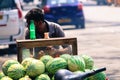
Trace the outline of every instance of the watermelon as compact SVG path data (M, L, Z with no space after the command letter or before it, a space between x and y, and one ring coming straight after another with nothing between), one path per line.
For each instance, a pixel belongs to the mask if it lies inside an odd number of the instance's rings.
M27 75L23 77L18 80L33 80L28 76Z
M46 65L49 60L53 59L53 57L49 55L45 55L41 57L40 60Z
M38 76L34 79L37 80L50 80L50 77L46 74L42 74Z
M50 74L55 74L56 71L60 69L64 69L67 68L67 63L63 58L57 57L49 61L48 62L46 65L47 70L49 73Z
M61 55L60 56L60 57L66 60L67 62L68 60L71 56L70 54L63 54Z
M14 64L19 64L19 62L15 60L8 60L4 62L2 66L2 70L5 75L7 76L7 71L10 66Z
M51 80L55 80L53 75Z
M103 72L99 72L101 73L98 73L88 78L90 80L106 80L106 74Z
M78 56L71 56L69 60L68 61L68 69L73 72L76 71L80 70L81 71L85 71L85 63L83 59L84 58L82 58Z
M106 74L104 72L100 72L96 74L89 77L88 76L88 80L106 80ZM85 69L85 72L93 71L97 69L95 66L94 69L90 70L91 69Z
M75 71L74 74L79 74L80 72L80 74L85 72L81 71Z
M45 66L43 62L39 60L35 59L33 59L28 65L27 63L26 70L26 75L30 76L31 77L35 77L45 72Z
M94 62L93 58L87 55L82 55L80 56L84 59L85 65L85 69L93 69L94 63Z
M81 75L85 72L81 71L75 71L74 74L81 74ZM86 78L83 80L88 80L88 78Z
M3 72L0 72L0 79L5 76Z
M16 80L24 76L25 76L25 71L24 67L20 64L14 64L9 67L7 72L9 77L11 77L11 78Z
M27 65L31 63L33 59L34 61L34 58L33 58L25 58L21 63L26 70Z
M13 80L13 79L7 76L5 76L0 79L1 80Z

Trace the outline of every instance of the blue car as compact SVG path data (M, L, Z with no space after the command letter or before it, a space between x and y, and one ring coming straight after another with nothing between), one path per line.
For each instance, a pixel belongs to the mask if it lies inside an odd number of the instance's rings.
M28 3L35 1L33 0L23 0L23 2Z
M46 20L55 22L61 25L75 25L76 28L79 28L84 29L85 27L85 20L83 11L83 7L82 3L81 3L77 0L42 0L41 4L36 6L39 6L37 7L43 8L45 15L46 16L44 16Z

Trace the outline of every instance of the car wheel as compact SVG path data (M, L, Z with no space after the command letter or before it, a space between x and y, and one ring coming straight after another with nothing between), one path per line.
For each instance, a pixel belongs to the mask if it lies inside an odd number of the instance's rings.
M99 0L97 0L97 5L100 5L101 4Z
M85 28L85 24L83 23L84 24L79 24L75 25L76 29L84 29Z
M85 23L81 24L81 29L84 29L85 27Z
M100 5L99 1L98 3L97 1L97 5Z
M9 54L16 54L17 52L17 48L16 44L10 44L9 47Z
M76 29L79 29L80 27L78 23L76 26L75 24Z
M75 25L76 29L84 29L86 27L83 25Z

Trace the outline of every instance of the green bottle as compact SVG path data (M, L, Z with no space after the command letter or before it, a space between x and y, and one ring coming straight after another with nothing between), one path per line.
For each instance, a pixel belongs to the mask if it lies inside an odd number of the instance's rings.
M32 19L30 22L30 38L31 40L36 39L35 28L34 21Z

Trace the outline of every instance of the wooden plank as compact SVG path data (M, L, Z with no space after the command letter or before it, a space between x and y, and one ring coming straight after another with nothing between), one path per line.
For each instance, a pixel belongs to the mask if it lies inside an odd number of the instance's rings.
M22 48L29 48L40 47L47 46L60 45L69 44L67 45L72 45L72 49L73 55L77 55L77 38L51 38L47 39L42 39L28 40L18 40L16 41L18 50L18 53L17 58L20 63L22 60L22 54L23 56L22 52Z

